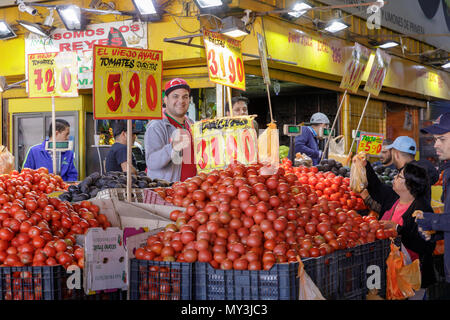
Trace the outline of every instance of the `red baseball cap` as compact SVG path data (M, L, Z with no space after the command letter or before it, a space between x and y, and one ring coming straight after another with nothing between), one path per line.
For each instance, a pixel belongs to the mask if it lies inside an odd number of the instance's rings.
M174 90L178 89L183 88L189 91L190 93L190 88L186 81L184 79L180 78L174 78L166 83L165 88L165 96L167 96Z

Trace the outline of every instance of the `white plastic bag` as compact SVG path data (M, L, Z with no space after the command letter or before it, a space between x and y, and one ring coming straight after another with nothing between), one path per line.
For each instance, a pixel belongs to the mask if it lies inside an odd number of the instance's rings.
M6 146L4 146L0 145L0 174L10 174L14 169L14 157L8 150Z
M298 257L299 265L298 275L299 277L299 300L326 300L323 296L318 288L305 271L303 262Z

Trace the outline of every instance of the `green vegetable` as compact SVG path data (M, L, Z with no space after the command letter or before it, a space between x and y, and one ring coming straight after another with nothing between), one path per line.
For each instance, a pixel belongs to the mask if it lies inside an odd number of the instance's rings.
M289 147L282 145L279 148L279 159L281 160L288 157L289 151Z

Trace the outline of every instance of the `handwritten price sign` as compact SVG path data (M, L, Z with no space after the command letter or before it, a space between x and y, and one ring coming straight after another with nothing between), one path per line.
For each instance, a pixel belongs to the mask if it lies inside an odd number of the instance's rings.
M370 134L361 134L359 144L357 149L357 153L362 152L360 151L373 155L377 155L381 152L383 140L384 140L384 136L382 135Z
M57 97L74 97L78 96L77 83L77 57L75 52L69 52L57 53L28 54L28 93L30 98Z
M211 120L204 120L196 122L193 126L194 146L195 159L198 172L208 172L212 170L224 168L235 161L246 164L256 163L258 158L257 139L256 132L253 126L253 121L251 117L228 117Z
M367 81L364 88L365 91L370 93L373 95L377 96L381 90L383 83L387 73L391 59L391 56L382 50L378 48L376 52L374 61Z
M349 90L354 93L356 93L358 89L369 60L371 51L367 48L355 42L354 50L352 52L352 56L350 60L346 64L346 65L343 77L341 81L340 88Z
M206 52L209 77L210 81L237 89L245 91L245 73L241 50L241 42L230 37L204 29L204 43Z
M162 119L162 51L106 46L94 46L94 119Z

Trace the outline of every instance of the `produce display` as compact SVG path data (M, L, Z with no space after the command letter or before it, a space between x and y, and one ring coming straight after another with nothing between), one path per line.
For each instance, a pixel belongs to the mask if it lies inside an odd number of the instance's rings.
M279 150L279 155L280 161L283 159L288 157L289 152L289 148L288 146L280 145Z
M99 207L86 200L77 204L71 204L56 198L50 198L43 192L59 188L64 185L58 176L50 175L43 169L33 170L25 168L21 173L14 172L10 175L0 175L0 266L11 266L15 267L28 266L50 266L60 264L66 268L73 264L83 268L83 248L76 245L75 234L85 234L90 227L101 227L105 228L111 226L105 215L99 213Z
M380 180L382 182L392 187L392 183L395 177L398 173L397 169L386 168L381 165L377 166L372 167Z
M68 187L68 191L59 196L60 199L66 201L77 202L93 198L97 195L99 191L110 188L126 188L127 179L126 172L109 172L104 175L100 175L97 171L93 173L77 185L72 185ZM168 187L172 184L164 180L148 178L145 172L139 172L138 175L132 175L132 188L145 188Z
M209 262L214 268L244 270L269 270L275 263L296 262L298 257L316 257L329 254L335 251L394 236L395 230L387 230L372 216L361 216L354 210L364 205L361 199L349 190L349 179L334 174L318 172L316 167L293 167L289 160L285 160L275 175L260 175L262 165L258 164L246 166L238 163L231 164L226 170L215 170L207 174L202 173L183 182L177 182L170 188L155 188L156 192L167 201L186 208L185 212L178 210L171 211L170 218L174 223L167 225L164 230L148 238L146 247L137 249L135 255L137 259L161 261L196 262Z
M346 166L344 166L339 162L333 159L325 159L321 161L319 165L317 165L318 170L322 172L326 172L330 171L337 175L345 177L350 177L350 168Z

